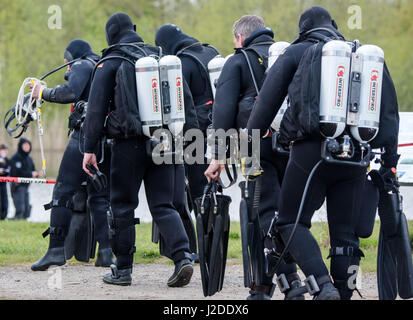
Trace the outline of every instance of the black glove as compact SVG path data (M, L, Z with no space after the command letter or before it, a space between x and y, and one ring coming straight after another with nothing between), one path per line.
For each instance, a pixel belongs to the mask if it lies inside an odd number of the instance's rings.
M99 192L103 190L103 189L107 187L107 178L103 173L99 171L94 167L90 165L86 165L87 169L93 174L93 178L91 177L90 177L92 184L97 192Z
M393 190L398 189L400 185L399 184L397 175L396 168L389 168L382 166L381 166L379 170L372 170L369 174L374 184L378 187L380 192L389 192Z
M387 188L386 189L390 190L392 186L400 187L399 186L399 185L396 168L389 168L382 166L381 166L379 170L379 173L382 177Z

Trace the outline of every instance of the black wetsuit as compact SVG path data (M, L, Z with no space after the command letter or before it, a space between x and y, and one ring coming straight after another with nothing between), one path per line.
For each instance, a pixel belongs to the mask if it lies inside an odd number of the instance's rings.
M175 25L168 24L161 27L157 32L155 38L155 43L162 47L164 54L169 54L176 55L180 58L182 65L182 70L184 78L187 82L193 98L200 130L206 135L206 131L212 120L212 113L213 95L210 83L208 71L208 63L220 53L217 50L207 45L202 44L196 39L189 36L184 33ZM207 181L204 173L208 167L207 161L204 157L204 164L185 165L185 169L189 184L191 199L194 200L202 195ZM185 176L180 176L180 179L185 179ZM206 142L203 149L206 150Z
M181 220L173 204L174 198L175 170L173 165L155 165L151 157L147 155L146 148L147 137L140 136L128 138L115 138L112 150L111 173L111 191L110 198L112 215L114 219L114 225L112 243L112 249L117 258L116 265L119 270L132 268L135 243L134 211L138 204L138 194L142 181L144 182L149 208L154 221L157 225L162 236L170 246L173 260L177 262L184 258L185 253L190 254L188 238ZM97 144L103 132L105 119L109 112L115 110L119 107L114 103L116 74L123 60L117 59L112 59L104 62L98 67L92 84L85 124L85 152L94 153ZM109 45L120 43L135 43L144 41L132 30L118 30L115 35L108 35L108 41Z
M81 127L72 128L73 132L64 153L59 169L57 180L53 192L53 201L57 202L51 210L50 226L58 231L51 234L49 248L62 247L69 229L72 215L71 202L72 197L80 188L83 182L89 181L87 174L82 169L83 156L82 151ZM43 90L43 99L49 102L64 104L69 103L75 104L80 101L88 101L92 72L99 57L90 53L85 57L71 65L71 70L68 76L68 81L64 85L49 89ZM93 218L95 238L99 244L99 250L103 249L110 248L106 215L109 208L109 188L105 188L98 192L96 190L91 183L88 183L87 189L88 197L88 204ZM104 154L104 162L98 165L100 169L108 178L110 175L110 148L106 147Z
M237 49L235 54L225 64L218 82L216 96L213 107L213 129L221 129L228 130L232 128L240 129L246 127L257 93L245 56ZM259 217L262 230L266 234L276 211L278 211L280 190L288 157L278 155L273 152L271 138L263 138L261 142L261 165L263 169L261 199L259 209ZM255 48L262 57L268 56L268 49L273 42L273 32L266 28L257 30L244 42L244 48ZM272 278L265 276L265 266L263 242L256 244L255 264L257 265L259 278L254 279L256 285L272 285ZM259 57L255 52L247 51L257 82L261 85L264 78L265 68L259 61ZM296 269L294 265L283 265L278 272L287 275L295 273Z
M290 247L291 254L306 276L314 275L317 279L328 274L328 270L323 261L319 247L309 229L314 211L320 208L326 198L327 202L327 214L329 225L331 250L331 272L335 286L339 289L342 299L349 299L354 288L348 288L347 281L352 274L349 270L349 266L354 265L358 266L362 253L359 249L359 239L356 230L362 200L361 196L365 181L366 168L323 163L318 169L312 180L306 200L303 214ZM293 144L290 157L281 191L278 227L285 242L289 238L297 216L305 185L311 170L321 158L321 138L305 138ZM248 129L259 129L263 132L269 128L271 123L288 93L288 87L292 80L305 50L314 43L301 36L299 41L287 48L270 69L248 123ZM394 151L397 146L398 117L395 90L386 67L385 78L383 85L383 97L380 127L381 133L372 143L372 147L386 147L388 152L384 157L386 163L390 167L397 164L397 160L394 156ZM321 31L326 36L330 36L328 32ZM337 32L331 25L326 28L331 28Z

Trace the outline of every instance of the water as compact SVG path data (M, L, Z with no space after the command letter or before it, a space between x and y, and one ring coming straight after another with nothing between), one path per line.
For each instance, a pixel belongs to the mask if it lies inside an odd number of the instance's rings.
M43 205L50 202L52 197L53 185L31 185L29 189L30 195L30 202L32 206L32 213L29 222L49 222L50 216L50 211L45 211ZM224 192L232 198L232 202L230 206L230 215L231 221L239 221L239 204L241 199L239 187L235 185ZM142 187L139 193L139 205L135 212L135 216L140 218L142 222L151 222L152 220L147 203L144 188ZM401 187L401 192L404 199L404 211L408 220L413 220L413 187ZM326 222L327 220L325 206L323 206L320 210L316 212L313 218L313 222ZM14 213L15 211L13 203L9 192L9 209L8 218L14 217Z

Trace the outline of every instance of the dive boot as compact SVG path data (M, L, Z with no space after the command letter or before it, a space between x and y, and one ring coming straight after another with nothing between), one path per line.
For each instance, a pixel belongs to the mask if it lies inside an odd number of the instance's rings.
M314 299L315 300L341 300L340 294L338 290L334 286L331 282L327 282L329 283L325 283L321 288L320 293L315 296Z
M98 252L97 259L95 263L95 266L98 267L109 267L113 264L115 263L113 253L111 248L107 248L103 249L99 249Z
M252 289L248 292L251 294L247 297L247 300L271 300L272 297L274 293L275 285L270 286L268 285L256 286L258 285L253 285Z
M132 282L132 278L131 276L132 272L132 268L125 269L119 270L115 264L113 264L109 267L111 268L111 273L107 274L103 277L103 281L108 284L123 286L130 286Z
M168 280L167 285L170 287L182 287L186 285L190 282L193 272L193 262L190 258L186 258L182 260L175 264L175 269L173 274Z
M66 263L65 254L65 248L63 247L58 247L54 248L49 248L46 253L44 257L32 265L31 268L34 271L43 271L47 270L50 266L54 265L57 266L61 266L65 264Z

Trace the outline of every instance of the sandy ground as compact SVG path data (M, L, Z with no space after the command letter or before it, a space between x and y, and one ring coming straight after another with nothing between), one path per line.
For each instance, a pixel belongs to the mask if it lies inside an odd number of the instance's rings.
M199 269L199 265L195 266L194 274L189 285L183 288L168 288L166 282L173 271L173 266L166 264L138 264L134 266L132 286L122 287L107 285L102 282L102 276L109 272L109 268L97 268L92 264L69 264L43 272L32 272L29 265L10 268L0 268L0 299L25 300L205 300L244 300L248 294L248 289L243 287L242 266L228 263L227 266L223 290L212 297L205 298L202 293L202 287ZM361 278L361 287L360 291L364 300L378 300L375 274L363 274ZM280 300L284 298L277 288L274 295L273 300ZM361 298L355 293L353 299L360 300ZM305 299L311 299L307 295Z

